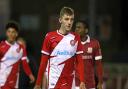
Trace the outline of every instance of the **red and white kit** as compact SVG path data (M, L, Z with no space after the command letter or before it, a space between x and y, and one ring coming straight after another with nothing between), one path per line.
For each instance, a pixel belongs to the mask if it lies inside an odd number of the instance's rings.
M95 89L95 72L94 74L95 70L94 72L95 68L94 65L96 65L96 72L99 80L102 80L102 75L103 77L102 71L101 60L102 58L101 51L99 43L96 39L93 39L88 36L87 35L87 40L84 42L80 42L82 43L84 52L82 57L84 61L84 68L85 78L85 82L87 89ZM76 85L79 85L79 80L80 79L76 78ZM77 78L79 75L80 74L76 74Z
M22 46L15 42L13 45L9 43L6 41L2 41L0 44L0 89L14 89L18 88L18 84L19 70L19 64L21 60L22 62L22 64L27 75L31 74L31 72L26 60L27 58L26 51L23 46Z
M76 60L76 56L81 54L82 53L83 53L79 35L76 34L71 32L66 35L62 35L62 34L57 31L59 30L52 32L51 32L46 35L43 45L43 47L41 52L44 54L49 56L48 63L48 82L49 88L47 89L75 89L75 84L74 75L75 73L74 68L74 64ZM38 75L37 84L37 85L40 84L40 79L42 78L42 74L41 73L39 77ZM82 55L81 58L76 61L82 62ZM80 67L79 66L79 69L82 70L84 69L80 69Z

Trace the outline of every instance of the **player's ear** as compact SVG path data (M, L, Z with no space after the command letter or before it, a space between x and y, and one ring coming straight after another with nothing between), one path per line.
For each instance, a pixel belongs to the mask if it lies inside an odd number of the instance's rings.
M18 33L16 33L16 37L18 37Z
M61 16L59 19L60 24L62 21Z
M88 33L88 28L86 28L85 33Z

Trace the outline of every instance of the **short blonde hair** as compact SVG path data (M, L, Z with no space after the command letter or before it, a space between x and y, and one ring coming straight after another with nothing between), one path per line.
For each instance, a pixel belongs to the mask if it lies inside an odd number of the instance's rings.
M60 17L61 17L65 14L70 15L74 15L74 10L72 8L68 7L63 7L60 12Z

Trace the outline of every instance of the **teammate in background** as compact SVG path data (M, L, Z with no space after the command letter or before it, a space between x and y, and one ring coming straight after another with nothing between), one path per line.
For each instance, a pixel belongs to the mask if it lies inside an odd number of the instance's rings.
M80 40L80 36L73 32L71 32L72 25L74 20L74 13L73 9L72 9L68 7L63 7L60 12L60 16L59 21L61 25L59 29L56 31L51 32L47 33L47 34L44 40L43 45L42 51L41 51L43 55L42 54L41 62L39 70L37 79L36 84L34 89L40 89L42 78L42 74L43 76L46 69L47 63L48 65L48 89L75 89L75 81L74 79L73 81L75 72L74 66L75 66L74 64L77 59L78 63L78 71L80 75L80 81L81 81L80 85L80 89L85 89L84 78L84 66L81 53L82 54L83 53L82 48L82 46Z
M88 34L88 30L89 28L87 23L83 21L79 21L75 23L75 32L79 34L80 34L81 40L81 42L83 46L84 52L82 57L84 61L84 68L85 78L86 88L89 89L96 89L95 80L95 64L96 66L96 74L98 78L98 84L97 88L100 89L102 89L103 77L102 61L101 58L102 60L102 56L100 46L98 40L91 38L90 37ZM76 74L76 83L78 86L79 82L79 74L80 73Z
M7 39L5 41L1 41L0 44L0 89L18 89L19 69L20 62L22 62L22 64L24 68L25 72L29 77L32 82L34 82L35 79L32 73L26 60L27 58L26 50L24 46L18 43L17 44L16 38L17 40L19 29L19 24L13 21L8 23L7 22L6 27L5 25Z
M20 81L19 84L20 89L31 89L29 88L33 87L34 83L33 85L33 81L30 81L26 74L24 72L23 65L20 65L20 74L19 78L20 76L19 81ZM34 64L32 60L33 59L29 59L29 54L27 60L27 61L30 67L31 67L31 71L32 71L34 76L35 76L34 73L36 66L34 66ZM24 46L25 49L27 45L26 46L26 41L23 39L25 38L19 37L18 36L17 41L19 44ZM35 80L35 79L34 78L34 80ZM30 85L30 83L31 83L31 84Z

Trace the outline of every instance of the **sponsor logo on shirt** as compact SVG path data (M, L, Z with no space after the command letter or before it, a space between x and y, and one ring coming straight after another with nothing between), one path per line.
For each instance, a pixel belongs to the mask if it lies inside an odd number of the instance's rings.
M62 51L58 51L57 50L56 55L74 55L74 52L70 52L66 50Z
M86 56L82 56L82 59L93 59L92 55L84 55Z
M8 56L7 58L6 56L6 60L11 60L9 59L14 60L19 58L17 57L12 57Z
M87 53L92 53L93 50L92 47L88 47Z

